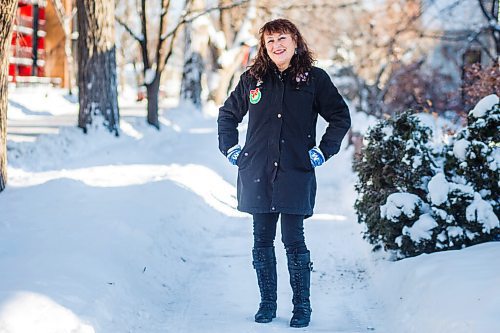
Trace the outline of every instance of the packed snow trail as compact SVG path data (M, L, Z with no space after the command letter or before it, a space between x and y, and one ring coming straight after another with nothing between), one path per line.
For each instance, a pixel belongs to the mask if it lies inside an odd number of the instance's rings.
M270 324L258 324L253 322L253 316L258 307L259 297L255 274L252 268L250 255L251 237L250 218L243 221L227 221L228 226L214 237L213 247L206 249L195 273L189 279L186 290L179 291L179 302L175 304L169 320L177 332L290 332L289 323L292 307L284 249L277 248L278 262L278 308L277 317ZM346 222L318 221L310 220L306 229L309 234L315 234L308 237L311 251L316 254L312 279L311 299L313 310L313 318L309 327L301 330L309 332L366 332L376 327L377 305L370 297L368 288L369 280L363 259L354 259L352 254L346 255L334 250L333 242L311 244L316 237L326 232L336 232L338 239L344 238L344 246L352 235ZM329 224L338 223L329 229Z
M198 244L200 256L191 263L191 272L182 286L175 291L176 295L167 313L166 321L172 332L264 332L268 330L275 332L288 332L292 306L286 259L278 228L276 240L278 267L278 308L277 317L271 324L258 324L253 321L253 316L258 306L259 296L255 273L251 263L252 229L250 216L241 214L234 210L233 202L232 212L223 214L211 221L204 219L202 214L199 223L214 232L204 242ZM351 151L344 151L318 172L318 214L305 222L307 244L311 250L315 268L312 277L312 299L313 313L311 325L302 331L319 332L364 332L379 328L381 319L380 308L370 293L370 246L361 239L361 229L356 222L352 206L354 195L353 183L354 179L351 169ZM192 120L186 120L188 124L179 124L180 128L187 127L180 132L174 150L169 153L170 159L174 157L174 162L182 165L186 163L201 164L223 175L229 183L234 184L236 179L236 167L230 165L218 151L216 136L211 118L193 126ZM193 140L192 135L199 136L198 140ZM212 196L217 196L214 188ZM183 150L191 153L182 154Z
M256 278L251 262L252 233L250 216L235 211L235 190L236 168L230 165L218 151L215 119L202 117L187 110L167 110L160 132L149 128L141 117L123 124L124 134L118 139L98 131L84 137L77 128L64 129L59 134L39 137L37 142L10 143L11 166L9 187L0 197L0 209L5 213L0 225L2 288L0 292L0 333L15 333L34 329L40 333L56 331L84 333L91 332L288 332L292 306L286 259L278 228L276 242L278 265L278 316L271 324L257 324L252 319L260 301ZM352 207L353 195L353 177L350 167L350 151L344 151L318 170L318 192L317 215L305 222L306 240L314 262L311 291L313 312L310 326L300 330L310 332L365 332L374 329L380 332L381 310L370 291L370 248L361 238Z

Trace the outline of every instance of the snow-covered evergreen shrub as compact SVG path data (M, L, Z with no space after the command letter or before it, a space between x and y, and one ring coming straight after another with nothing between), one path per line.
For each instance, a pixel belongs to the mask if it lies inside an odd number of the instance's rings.
M444 145L440 154L433 154L430 142L431 130L421 124L413 113L405 113L395 119L381 122L368 132L361 158L355 162L354 167L358 174L357 190L359 195L355 205L359 222L366 225L365 237L373 244L395 251L398 258L449 249L456 249L500 238L499 207L500 126L500 109L498 97L494 95L481 100L470 113L468 126L454 137L448 145Z
M498 218L494 213L491 205L482 199L479 193L474 190L472 186L448 182L443 173L440 173L433 177L428 186L429 190L429 197L431 208L431 215L439 226L434 231L438 233L435 245L435 251L447 249L456 249L492 240L495 238L496 233L498 226Z
M480 193L481 197L492 204L497 215L500 213L499 209L500 181L499 173L500 165L500 107L498 95L491 95L482 99L468 115L468 126L454 137L449 145L445 146L445 163L444 168L447 177L457 183L470 185L475 191Z
M359 196L355 204L359 222L365 224L367 228L365 236L372 244L382 245L387 249L396 250L404 255L410 255L421 252L421 248L428 248L426 237L420 238L416 241L411 241L411 228L425 211L425 200L427 192L427 183L434 174L432 163L433 159L430 145L431 131L428 127L424 127L413 112L407 112L398 116L379 123L368 132L365 137L366 144L362 151L362 158L354 162L354 168L358 175L358 180L356 187ZM403 229L408 233L403 235Z
M446 245L445 247L458 248L497 239L500 235L500 229L498 219L500 213L499 200L500 190L499 186L500 152L500 106L498 97L493 94L482 99L468 115L468 126L457 134L444 149L444 170L447 180L442 176L441 184L447 183L450 189L447 201L439 205L434 204L433 209L440 209L447 213L446 223L440 237ZM435 218L440 219L439 214ZM451 233L447 230L451 229Z

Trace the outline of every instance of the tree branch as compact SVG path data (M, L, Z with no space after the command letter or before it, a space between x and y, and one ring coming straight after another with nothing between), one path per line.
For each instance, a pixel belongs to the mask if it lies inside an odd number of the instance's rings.
M250 1L248 0L241 0L237 2L224 6L216 6L206 9L195 14L191 17L187 17L192 13L187 13L184 15L182 17L175 27L171 31L164 35L159 38L164 40L176 34L178 29L184 24L189 23L206 14L216 10L226 10L234 8L242 5Z
M170 40L169 47L168 51L162 63L161 68L158 65L159 72L163 71L163 70L172 54L173 54L173 46L177 32L179 31L178 27L180 27L180 26L178 22L177 29L174 30L174 34L172 36ZM185 13L184 17L186 16L188 12L188 8L189 8L191 4L191 0L187 0L184 5L184 10L183 10L186 14ZM159 40L163 43L166 39L161 39ZM160 59L157 60L160 61Z
M161 0L161 10L160 17L159 32L158 36L160 36L165 33L164 32L165 28L167 25L166 23L167 15L170 5L171 1L169 0ZM161 52L163 49L165 40L160 38L157 44L155 60L157 65L156 68L156 74L157 76L161 72L162 68L160 68L159 63L160 65ZM188 0L186 3L189 2Z
M150 68L150 63L148 51L148 37L147 30L146 7L146 0L141 0L140 3L140 12L139 12L141 24L141 29L143 37L141 41L140 40L141 52L143 59L143 65L144 63L143 70L144 74L146 74L146 70Z
M489 21L493 20L494 18L495 17L491 16L484 4L482 0L478 0L481 10L483 13L483 14L488 20Z
M140 43L142 41L141 37L135 34L128 26L128 25L123 22L119 17L115 16L115 21L126 30L131 37Z
M355 0L353 1L340 4L334 4L328 3L316 4L312 3L308 4L291 4L287 6L280 6L279 8L284 10L299 9L320 9L324 8L333 9L338 9L347 8L351 6L359 5L361 1ZM268 9L267 7L262 7L260 8L264 8Z

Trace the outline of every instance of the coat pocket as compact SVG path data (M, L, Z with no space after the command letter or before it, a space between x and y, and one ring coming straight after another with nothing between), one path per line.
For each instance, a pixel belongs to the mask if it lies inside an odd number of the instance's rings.
M305 152L304 166L305 170L308 171L312 171L314 168L312 164L311 163L310 154L309 156L309 152L308 148Z
M240 170L247 168L250 164L251 159L251 155L247 150L246 152L245 148L244 146L237 160L236 164Z

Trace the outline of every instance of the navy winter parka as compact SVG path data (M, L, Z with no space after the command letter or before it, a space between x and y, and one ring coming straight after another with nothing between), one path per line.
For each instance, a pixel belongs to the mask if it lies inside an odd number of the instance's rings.
M247 134L245 142L237 161L238 169L237 191L238 207L240 211L251 213L269 213L276 212L309 216L313 214L316 191L316 181L314 168L311 164L308 151L316 145L316 124L319 113L329 124L321 140L319 147L327 160L339 151L342 140L350 126L350 117L348 107L326 72L314 66L309 73L298 78L292 76L287 69L283 72L273 71L260 80L256 80L247 71L241 75L239 83L219 110L218 121L219 150L226 156L228 149L238 144L238 125L247 113L249 114Z

